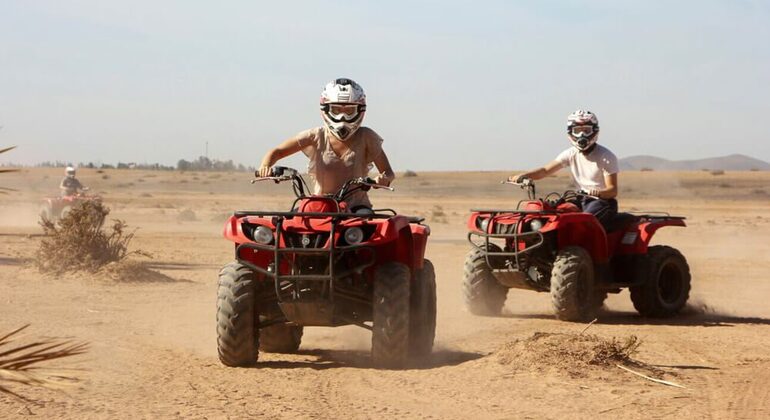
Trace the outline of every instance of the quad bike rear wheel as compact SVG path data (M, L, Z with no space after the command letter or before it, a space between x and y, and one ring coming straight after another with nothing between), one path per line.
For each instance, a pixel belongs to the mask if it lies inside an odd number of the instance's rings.
M425 259L422 268L416 274L415 279L411 283L410 307L409 348L410 356L414 358L422 358L430 355L434 344L436 323L436 286L434 265L429 260Z
M648 250L645 269L646 281L641 285L630 288L632 302L639 313L643 316L661 318L675 315L683 308L688 299L691 286L691 277L689 267L683 255L676 249L666 246L650 246Z
M466 307L473 315L495 316L500 314L505 303L509 289L499 283L492 274L485 255L483 251L475 247L467 254L464 266L463 285L463 295ZM493 252L501 252L500 248L495 245L490 244L488 251Z
M217 299L217 343L219 359L224 365L233 367L254 365L257 361L259 345L258 313L255 303L256 278L252 270L238 262L230 262L220 272L219 277Z
M606 292L595 290L595 273L592 259L590 255L584 248L577 246L569 246L558 252L552 269L550 291L556 319L568 321L583 322L592 320L606 297Z
M376 269L373 296L372 359L375 365L386 368L400 368L404 366L408 357L410 328L409 322L410 308L410 270L406 265L396 262L389 262Z
M286 324L276 324L260 329L260 350L265 352L278 353L295 353L299 348L303 334L303 327Z

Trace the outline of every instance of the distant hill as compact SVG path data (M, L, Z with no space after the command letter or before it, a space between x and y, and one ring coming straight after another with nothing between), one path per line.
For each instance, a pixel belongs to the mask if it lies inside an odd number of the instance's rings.
M647 155L640 155L623 158L619 161L621 170L640 170L644 168L655 170L673 170L692 171L705 169L716 170L736 171L759 170L770 170L770 163L744 155L739 154L727 155L729 156L702 159L692 160L680 160L674 161Z

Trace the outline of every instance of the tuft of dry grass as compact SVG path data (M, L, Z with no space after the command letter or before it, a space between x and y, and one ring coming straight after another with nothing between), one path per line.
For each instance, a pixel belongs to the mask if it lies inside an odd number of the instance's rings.
M103 229L106 218L111 210L100 201L82 201L56 223L46 220L40 222L46 236L41 242L36 254L36 265L40 271L58 274L74 271L84 271L95 272L109 263L122 261L131 255L150 256L142 251L129 251L129 245L134 236L134 232L127 232L127 225L122 220L115 220L108 230Z
M496 352L497 359L500 364L529 369L554 369L565 372L572 376L584 376L589 369L608 367L618 364L624 365L645 366L632 358L641 344L640 340L634 335L620 339L616 338L606 339L595 335L585 334L536 332L531 337L507 343Z
M43 387L54 389L60 389L80 382L77 377L62 373L62 369L54 370L40 366L51 361L83 354L88 350L88 343L79 343L67 340L45 339L38 339L27 343L17 342L22 338L18 335L30 325L25 325L0 337L0 393L5 393L25 401L31 401L13 389L17 386Z

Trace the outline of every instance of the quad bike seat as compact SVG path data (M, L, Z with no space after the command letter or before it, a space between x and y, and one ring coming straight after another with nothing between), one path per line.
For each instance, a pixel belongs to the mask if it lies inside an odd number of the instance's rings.
M639 220L639 216L629 213L620 212L615 215L615 217L607 224L606 229L607 233L616 231L624 229L633 223Z

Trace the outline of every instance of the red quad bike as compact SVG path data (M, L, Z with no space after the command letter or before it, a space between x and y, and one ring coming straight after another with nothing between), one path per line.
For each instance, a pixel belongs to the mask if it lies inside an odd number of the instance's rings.
M529 200L519 202L515 210L473 210L468 222L468 238L473 246L465 261L463 288L465 303L471 313L479 315L499 315L510 287L550 293L556 318L569 321L587 321L593 319L609 293L618 293L624 288L629 288L633 305L641 315L651 317L668 317L677 313L684 307L689 295L691 278L687 262L679 251L669 246L649 246L652 236L659 228L667 226L685 226L684 217L671 216L666 213L641 214L619 213L606 231L592 214L582 212L575 203L581 194L570 190L562 194L550 193L544 198L536 199L534 182L526 178L521 184L505 182L527 188Z
M390 209L352 212L343 200L356 190L391 189L376 184L369 178L350 179L335 195L306 195L307 185L295 169L275 167L269 177L256 179L252 181L272 180L278 182L291 181L297 198L289 211L238 211L226 222L224 237L235 243L235 261L224 266L219 275L217 309L218 354L222 363L228 366L247 366L256 363L259 350L270 352L294 352L298 350L305 326L329 326L356 325L372 331L372 359L376 365L389 368L402 368L411 357L424 357L431 353L435 335L436 313L436 297L434 267L423 257L430 230L421 219L403 216Z
M66 216L70 210L81 202L95 200L100 201L101 197L97 195L89 195L81 193L66 196L48 197L44 198L40 210L39 214L41 218L54 222ZM83 191L88 191L87 187Z

